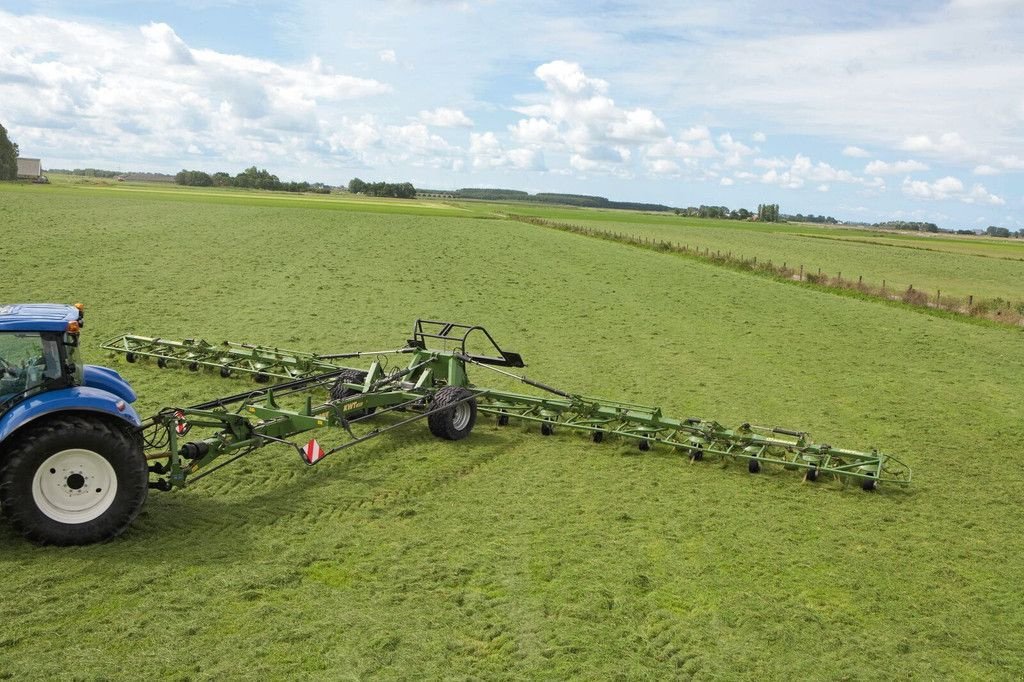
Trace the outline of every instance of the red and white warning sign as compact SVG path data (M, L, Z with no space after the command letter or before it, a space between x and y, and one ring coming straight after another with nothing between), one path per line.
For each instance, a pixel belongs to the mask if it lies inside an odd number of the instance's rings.
M316 439L311 439L302 449L304 459L311 465L323 458L325 454L324 451Z
M191 426L185 418L184 412L180 410L175 412L175 430L178 435L183 435L187 433L191 427Z

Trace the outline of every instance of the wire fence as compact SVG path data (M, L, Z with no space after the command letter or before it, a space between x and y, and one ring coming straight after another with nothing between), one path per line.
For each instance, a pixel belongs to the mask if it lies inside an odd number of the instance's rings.
M821 268L808 268L803 264L784 262L780 263L720 250L617 232L550 220L534 216L507 214L508 218L520 222L617 242L661 252L677 253L735 269L760 274L782 280L806 283L834 290L844 290L857 292L865 296L899 302L912 306L945 311L956 314L986 319L1015 326L1024 326L1024 301L1012 301L1000 298L980 298L970 295L965 297L943 294L941 290L927 291L916 288L911 283L906 288L883 278L881 283L865 281L862 275L844 277L842 271L832 274L823 272Z

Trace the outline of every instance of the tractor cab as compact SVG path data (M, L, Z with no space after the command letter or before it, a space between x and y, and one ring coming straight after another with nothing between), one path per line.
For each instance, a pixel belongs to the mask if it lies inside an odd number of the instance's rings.
M41 304L23 304L0 307L0 416L26 399L43 392L80 385L83 380L83 366L77 361L79 332L83 324L83 314L80 306Z

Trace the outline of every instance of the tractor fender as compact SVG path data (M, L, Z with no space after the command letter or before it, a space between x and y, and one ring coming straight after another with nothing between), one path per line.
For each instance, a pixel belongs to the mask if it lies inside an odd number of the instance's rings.
M0 443L21 427L46 415L63 412L90 412L101 413L121 419L128 425L135 427L141 426L141 421L136 411L123 397L115 393L90 386L78 386L41 393L25 400L13 408L0 419ZM134 394L128 387L128 391L134 399Z
M84 385L111 393L128 403L134 403L137 397L134 391L118 372L108 368L94 365L85 365L83 373Z

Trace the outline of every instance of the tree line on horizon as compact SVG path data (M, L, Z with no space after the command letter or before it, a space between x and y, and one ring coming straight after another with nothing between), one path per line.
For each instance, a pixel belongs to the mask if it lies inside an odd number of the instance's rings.
M322 183L310 183L306 181L296 182L283 182L275 175L264 169L259 169L254 165L233 176L225 172L218 172L211 174L197 170L182 170L175 175L176 184L187 186L204 187L231 187L257 189L272 191L299 192L306 192L326 194L330 193L330 187Z
M347 186L349 192L353 194L363 194L367 196L399 198L415 198L417 195L417 191L411 183L366 182L357 177L350 180Z

